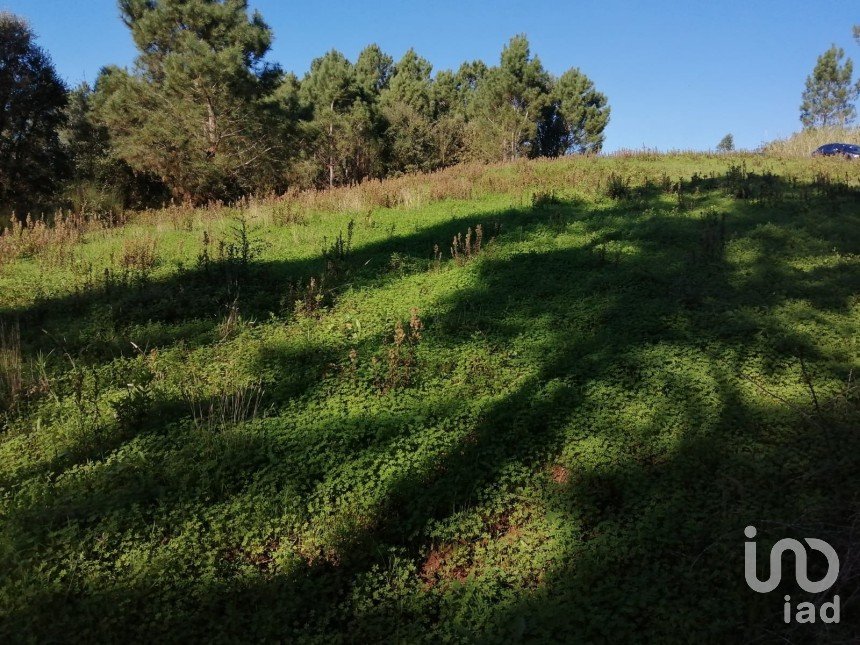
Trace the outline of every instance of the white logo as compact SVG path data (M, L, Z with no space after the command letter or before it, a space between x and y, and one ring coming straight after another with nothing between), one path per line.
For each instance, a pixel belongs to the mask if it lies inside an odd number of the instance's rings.
M776 589L782 578L782 555L787 551L794 553L795 567L795 578L800 588L804 591L815 594L824 592L831 588L836 581L839 571L839 557L830 544L822 540L814 538L803 538L808 546L824 555L828 566L827 572L822 579L815 581L809 579L807 565L807 548L799 541L788 537L778 541L771 550L769 561L770 568L769 577L765 580L759 580L756 573L757 563L757 545L755 541L745 541L745 579L751 589L759 593L768 593ZM831 602L822 604L820 610L821 621L831 623L839 622L839 595ZM815 606L810 601L797 604L796 620L800 623L815 622L816 615ZM784 619L787 624L791 619L791 596L785 595ZM757 531L754 526L747 526L744 532L749 540L755 538Z

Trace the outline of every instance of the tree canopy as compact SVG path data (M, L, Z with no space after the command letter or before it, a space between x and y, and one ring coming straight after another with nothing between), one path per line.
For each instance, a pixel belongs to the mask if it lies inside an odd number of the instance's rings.
M14 211L23 216L43 200L50 197L66 173L65 154L60 142L58 131L65 121L66 88L58 77L49 57L35 42L33 33L25 21L8 13L0 13L0 208L7 213Z
M557 77L547 71L522 34L507 42L496 66L478 60L463 63L457 70L434 70L432 64L411 48L397 60L374 43L364 48L353 62L336 49L315 58L303 78L283 71L267 59L274 34L258 12L250 12L247 0L119 0L120 15L138 51L133 67L104 66L93 87L81 86L67 96L45 53L33 44L31 31L20 20L3 17L1 92L14 96L1 118L0 190L7 204L12 186L17 196L62 190L67 205L104 211L165 200L192 203L284 190L289 187L328 187L411 172L430 171L464 161L494 161L600 151L610 112L607 99L581 70L574 67ZM60 167L67 159L74 180L66 186Z
M498 66L490 67L481 61L463 63L458 70L440 70L434 74L432 64L411 48L396 62L375 44L363 49L354 64L336 49L314 60L297 89L303 109L298 111L302 134L298 143L298 161L292 161L294 181L330 186L404 172L427 171L466 160L498 161L519 158L600 151L609 117L608 101L585 74L575 67L556 79L532 53L526 36L516 36L504 47Z
M272 32L257 12L249 17L246 0L120 0L121 15L140 51L133 72L114 67L105 69L97 82L97 113L108 128L119 157L136 170L155 173L179 200L195 202L281 186L283 156L279 134L278 102L272 99L281 77L280 69L263 61L272 41Z
M811 75L807 77L805 90L802 95L802 103L800 107L801 121L805 128L835 126L844 127L852 123L857 114L853 104L860 93L860 81L856 84L852 81L853 64L850 58L845 59L845 53L843 49L834 45L818 58L816 65Z

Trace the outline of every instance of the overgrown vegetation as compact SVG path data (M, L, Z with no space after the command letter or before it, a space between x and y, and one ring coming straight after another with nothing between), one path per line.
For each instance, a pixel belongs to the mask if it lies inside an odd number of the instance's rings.
M643 154L475 166L226 206L179 208L17 227L0 237L0 571L0 639L11 640L500 641L852 641L860 635L856 559L860 401L856 384L860 322L860 166L839 160ZM786 536L828 539L841 556L842 623L785 626L780 592L756 595L743 582L743 528L756 525L762 546Z

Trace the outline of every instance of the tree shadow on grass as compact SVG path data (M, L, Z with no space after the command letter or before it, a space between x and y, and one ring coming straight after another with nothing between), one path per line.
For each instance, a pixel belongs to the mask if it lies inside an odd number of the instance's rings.
M292 261L251 260L246 266L237 261L217 260L195 268L185 268L165 279L156 279L134 274L108 278L90 287L62 297L39 300L31 306L0 308L0 319L20 327L22 346L28 356L45 355L54 371L68 371L70 357L82 365L99 365L116 358L133 356L141 350L178 348L189 349L214 345L220 340L223 323L236 311L243 320L264 322L275 316L288 322L293 317L297 301L325 308L331 305L345 289L378 289L411 273L428 270L432 265L435 245L447 256L451 237L481 223L490 231L496 221L525 232L542 225L542 214L527 208L505 210L477 215L466 214L402 235L357 247L335 262L335 268L322 250L318 256ZM393 253L401 266L385 265ZM315 293L321 300L314 302Z
M235 640L318 639L337 634L356 640L417 639L428 633L473 641L498 639L656 641L752 639L780 629L781 593L758 597L742 581L742 527L760 524L767 541L786 535L809 530L845 547L845 518L855 514L859 491L850 475L857 467L856 407L828 408L815 425L776 399L755 396L741 375L761 362L760 377L800 378L794 367L802 354L821 381L844 380L857 357L825 345L780 312L787 303L802 301L815 314L845 313L858 289L858 271L851 265L821 263L810 271L797 271L785 249L767 240L755 245L746 266L705 249L701 219L665 214L624 222L622 206L599 216L573 211L569 216L596 234L586 246L507 255L502 251L476 260L477 284L434 306L423 341L440 352L467 351L475 339L524 368L515 379L498 384L495 397L475 402L465 428L403 463L380 475L373 466L402 455L414 410L395 413L384 422L401 432L374 434L381 414L358 415L349 426L356 431L339 440L346 424L323 419L318 432L275 434L260 431L235 455L221 496L180 478L203 448L189 442L186 457L167 467L177 477L163 498L188 523L209 504L244 497L253 522L271 521L278 511L267 505L267 497L285 492L304 503L324 502L295 533L319 536L320 548L292 543L271 548L305 555L276 567L240 551L220 553L219 576L172 582L156 558L127 583L95 584L73 599L78 616L66 616L67 596L50 589L11 618L40 636L87 624L91 635ZM534 504L537 516L556 518L551 561L534 565L535 580L505 580L497 562L482 561L478 540L497 540L530 526L491 528L502 524L497 502L514 509ZM432 528L456 516L483 513L489 538L466 533L449 546L469 553L465 564L445 569L447 552L435 543ZM786 215L786 224L807 229L821 258L835 245L856 254L857 215L845 217L849 234L823 233L804 214ZM733 236L752 239L767 217L741 208L726 225ZM457 402L427 393L422 419L440 419ZM319 442L337 444L320 467L300 462L322 446ZM428 582L421 569L434 549L442 572ZM370 479L371 502L362 507L350 487L360 491L361 477ZM352 468L363 474L340 489L329 481ZM857 633L845 605L842 635ZM117 510L96 500L87 503L90 513ZM616 256L600 249L610 242L625 245ZM519 555L515 575L529 569L528 556ZM468 391L468 383L444 390L444 395ZM538 209L529 215L539 222L551 213ZM795 640L825 634L787 632ZM229 573L237 557L245 568ZM102 487L117 479L108 472ZM46 615L64 617L49 625ZM313 381L303 391L313 397Z
M62 385L59 396L71 395L71 381L88 376L119 358L129 359L145 352L177 349L181 352L216 346L225 341L224 325L234 306L244 320L266 321L275 313L287 324L294 318L295 299L305 298L309 279L315 278L323 297L320 310L305 313L311 323L336 301L339 292L347 288L358 290L378 289L431 266L434 244L443 246L453 235L481 222L468 214L394 238L356 248L341 261L337 274L326 277L325 254L296 261L272 262L255 261L244 267L235 262L213 261L203 268L184 270L164 280L132 279L126 283L110 281L89 290L39 302L32 306L0 309L0 319L19 325L25 358L47 357L51 377ZM167 427L189 417L189 402L177 399L159 402L141 413L147 418L102 432L98 442L78 442L51 459L0 478L5 483L65 470L93 459L101 459L137 435L162 435ZM336 359L331 347L317 343L306 343L301 348L268 346L268 355L254 358L256 369L268 375L260 380L266 390L265 405L281 408L319 382ZM540 219L527 209L514 209L483 216L488 220L504 220L511 226L536 226ZM394 251L411 268L392 270L377 266L380 257L387 259ZM122 369L107 371L116 382L101 385L124 389L128 376ZM358 349L380 342L376 337L361 344Z

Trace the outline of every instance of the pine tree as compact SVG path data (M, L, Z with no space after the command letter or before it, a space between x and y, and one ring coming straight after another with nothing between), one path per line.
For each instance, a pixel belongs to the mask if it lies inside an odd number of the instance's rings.
M515 36L502 51L500 66L490 69L477 85L471 107L473 120L470 124L470 146L475 157L491 160L510 160L524 155L533 156L540 153L536 141L538 120L550 99L549 94L551 79L539 60L531 55L528 41L525 36Z
M479 84L487 77L490 68L482 61L478 60L470 62L464 62L458 70L455 77L461 105L459 111L465 115L469 112L471 106L473 105Z
M87 83L83 83L68 94L68 103L66 111L66 122L60 133L70 163L70 176L64 197L76 212L118 213L128 207L154 206L165 202L165 186L154 176L148 173L136 172L114 154L108 129L98 122L94 114L93 105L96 93Z
M606 96L596 90L593 82L577 68L566 71L556 82L553 93L558 107L558 112L564 123L562 141L565 152L593 153L601 151L604 140L604 131L610 118L610 110Z
M610 114L607 98L595 89L593 82L578 69L570 69L556 80L545 70L537 57L531 55L527 39L523 36L515 36L502 52L500 67L488 68L464 66L458 74L468 117L467 146L472 157L488 160L508 160L520 157L555 156L567 153L600 152L604 139L604 133Z
M280 81L280 70L263 61L272 41L271 31L258 13L248 16L247 0L119 0L121 14L140 52L133 72L110 67L99 77L96 106L101 121L108 127L116 154L137 171L155 173L171 190L175 199L194 202L277 188L283 180L282 120L277 112L278 102L271 99Z
M368 102L375 102L381 94L389 85L394 69L392 57L386 54L375 44L371 44L361 51L354 66L355 79L364 96L364 100Z
M860 93L860 83L856 84L852 83L853 64L850 58L841 63L845 55L844 50L834 45L817 59L817 63L812 73L806 80L806 88L803 94L800 109L802 124L807 128L834 126L844 127L852 122L857 114L853 104Z
M65 157L57 131L64 123L67 98L65 86L59 79L47 54L35 44L32 31L22 19L7 13L0 13L0 206L6 215L13 211L22 217L29 211L42 208L59 187L59 182L66 172Z
M305 130L306 144L313 156L325 170L328 185L332 187L338 182L347 181L341 169L346 165L344 140L348 135L360 130L350 123L350 115L353 105L360 96L360 89L356 80L353 66L342 53L333 50L312 61L310 69L301 83L301 97L312 108L312 121Z
M459 75L447 70L438 72L433 80L430 96L432 117L431 134L434 158L433 167L444 167L455 163L461 159L464 145L464 134L466 122L466 105L469 97L464 97Z
M410 48L396 65L388 89L381 94L380 103L388 125L386 135L390 167L396 172L430 171L437 165L434 147L431 64Z

